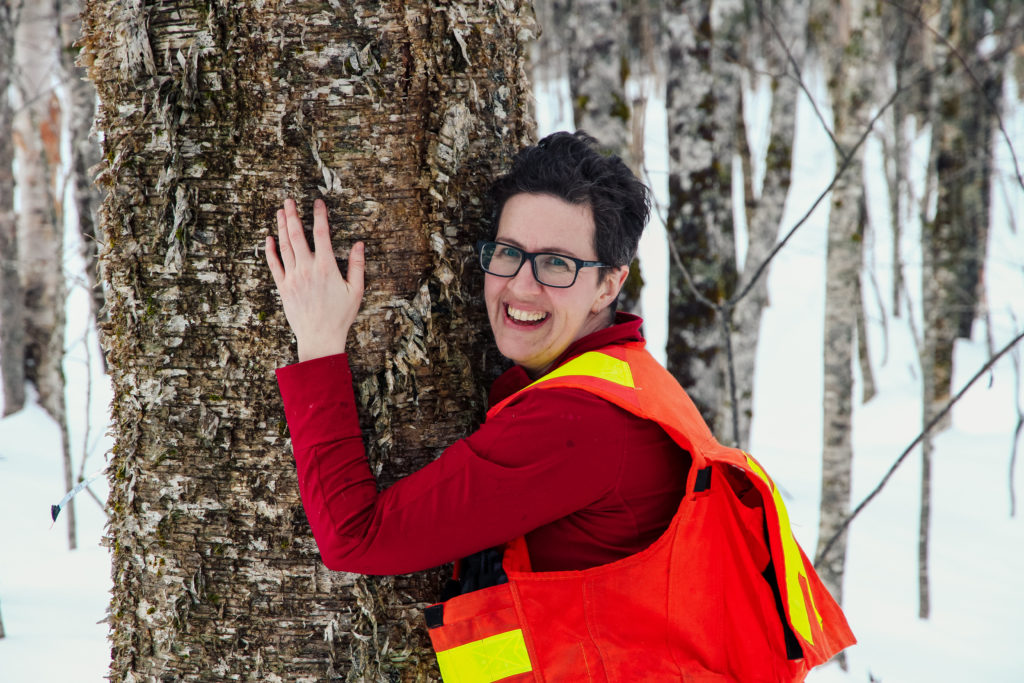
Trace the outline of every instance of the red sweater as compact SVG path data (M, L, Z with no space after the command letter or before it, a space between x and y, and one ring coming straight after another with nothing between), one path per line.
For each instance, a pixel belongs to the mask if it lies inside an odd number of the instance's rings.
M525 534L534 571L582 569L614 561L645 548L666 529L682 498L690 458L654 423L639 418L581 389L527 392L474 432L446 449L437 460L380 492L366 461L346 354L340 354L283 367L276 372L292 439L302 501L324 563L330 569L368 574L400 574L437 566ZM555 364L559 365L584 352L639 338L640 318L620 313L614 325L576 341ZM532 380L517 365L499 377L490 391L492 404L521 389Z

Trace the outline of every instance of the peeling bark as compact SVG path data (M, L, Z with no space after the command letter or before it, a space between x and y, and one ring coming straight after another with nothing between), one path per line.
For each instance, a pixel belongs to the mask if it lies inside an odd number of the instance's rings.
M110 610L113 681L238 679L283 680L435 680L437 675L418 607L437 598L442 572L378 579L327 571L321 564L302 509L273 369L295 360L290 334L259 248L284 197L292 195L307 212L315 196L325 196L340 256L358 239L368 243L367 293L349 344L368 456L383 485L419 468L482 419L486 386L499 367L480 298L482 278L472 266L472 243L485 233L482 198L487 183L529 136L522 43L533 31L529 10L522 2L312 2L293 5L92 0L86 4L82 58L99 93L98 125L104 136L103 268L110 314L102 335L112 371L116 441L109 470L114 590Z

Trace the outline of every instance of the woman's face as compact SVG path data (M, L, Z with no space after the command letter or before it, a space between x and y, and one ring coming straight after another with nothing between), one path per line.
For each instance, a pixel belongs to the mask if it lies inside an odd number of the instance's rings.
M534 277L531 265L527 260L514 277L507 278L486 274L484 291L489 319L498 349L506 357L520 365L533 377L541 376L572 342L611 323L608 307L616 297L628 272L628 267L608 268L602 280L597 267L580 268L575 284L567 288L557 288L541 285ZM598 261L594 240L595 227L591 208L570 203L554 196L541 194L518 194L510 198L503 207L496 239L529 252L551 252L590 261Z

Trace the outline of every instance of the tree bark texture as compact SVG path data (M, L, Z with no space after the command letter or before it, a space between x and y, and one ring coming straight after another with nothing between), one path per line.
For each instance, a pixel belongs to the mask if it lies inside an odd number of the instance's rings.
M777 241L792 174L792 155L796 123L796 112L806 46L807 5L794 0L778 0L761 4L752 18L749 35L757 37L748 55L751 63L759 56L763 59L765 71L771 75L771 104L769 116L769 137L765 160L764 180L759 188L754 188L751 158L745 127L737 132L738 150L743 161L744 191L748 246L737 289L741 293L757 277L749 291L737 301L733 310L732 341L736 388L738 432L740 445L748 444L753 414L754 375L761 316L768 303L767 270L760 269Z
M863 146L855 146L869 124L875 101L875 68L881 55L881 30L877 6L870 2L862 3L846 0L839 4L823 0L812 10L813 24L830 28L816 38L821 41L834 117L833 134L837 149L837 168L848 162L832 189L826 270L822 478L818 556L849 514L853 456L851 442L852 420L854 344L861 290L858 282L863 259L862 243L866 216L863 176ZM834 597L841 603L847 541L845 532L822 559L818 571Z
M63 257L62 184L60 179L62 111L54 86L60 59L55 2L25 4L22 8L16 31L14 48L19 104L13 126L18 171L17 260L22 297L24 332L23 346L24 379L37 388L39 403L55 421L61 436L63 480L65 490L70 490L74 483L65 403L64 358L66 286ZM76 548L76 518L74 504L70 501L64 510L69 549Z
M97 216L102 199L98 186L92 180L90 169L97 167L101 160L100 144L91 133L95 118L96 92L83 67L76 64L79 48L76 44L81 34L81 0L58 0L59 24L61 43L61 62L68 105L68 122L67 131L70 137L71 158L67 163L80 236L80 252L85 265L85 286L89 292L93 319L99 321L104 315L104 295L98 268L99 245L104 241Z
M670 266L667 366L688 392L715 433L727 441L732 441L731 408L722 326L715 307L730 299L737 280L731 190L736 128L740 117L740 80L736 55L730 52L740 43L737 34L741 26L742 2L735 0L711 4L694 0L674 0L667 4L664 18L667 47L667 74L666 95L669 155L669 208L667 222L670 243L689 275L688 279L672 259Z
M937 70L931 84L936 90L932 140L936 179L937 201L934 218L923 225L923 267L922 272L924 331L924 346L934 377L932 384L933 394L923 397L933 414L949 400L951 393L953 347L957 338L970 338L972 324L979 311L983 285L982 276L987 242L995 121L1002 90L1002 73L1006 59L978 59L980 41L989 34L982 4L971 0L951 0L943 40L936 41ZM961 59L965 58L974 78L966 77Z
M14 110L8 95L14 63L14 40L19 4L4 1L0 6L0 372L3 378L3 416L22 410L25 400L24 345L24 298L18 265L17 221L14 209L15 182L13 172L14 153L13 134Z
M260 249L284 197L295 196L308 221L315 196L327 199L336 251L342 257L356 240L367 241L367 293L348 342L368 456L383 485L421 467L482 419L486 386L500 365L491 341L471 245L485 233L482 196L490 180L530 135L522 47L534 26L523 2L226 2L89 0L83 19L83 58L99 94L104 167L99 179L108 191L100 215L107 244L102 257L110 315L102 333L112 373L115 444L109 468L114 590L111 602L112 680L412 681L437 679L418 607L437 599L442 572L378 579L327 571L319 561L302 509L273 369L294 361L294 347Z
M64 410L63 352L65 284L63 274L63 231L59 219L58 172L60 160L60 104L52 85L59 56L53 3L31 3L23 7L15 38L15 62L18 73L16 91L20 94L14 127L20 208L18 215L18 263L24 300L25 358L25 378L38 389L40 405L58 422L62 422Z
M568 0L566 50L568 58L569 82L576 128L585 130L596 138L602 146L621 157L638 177L643 177L643 146L634 145L633 127L643 124L634 117L634 104L625 89L631 70L631 56L629 44L629 26L625 4L617 0ZM619 309L640 314L640 296L643 284L638 259L633 260L629 277L620 292L618 303Z

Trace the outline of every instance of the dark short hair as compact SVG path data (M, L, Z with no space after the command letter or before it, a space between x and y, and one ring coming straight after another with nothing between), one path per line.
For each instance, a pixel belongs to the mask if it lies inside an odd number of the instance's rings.
M548 194L577 205L590 206L595 223L595 245L598 260L613 266L629 265L635 256L640 237L649 217L650 209L650 191L634 174L619 156L603 152L595 139L584 131L551 133L536 144L522 149L515 157L508 173L496 179L491 188L492 216L491 236L496 235L504 205L513 196L524 193Z

